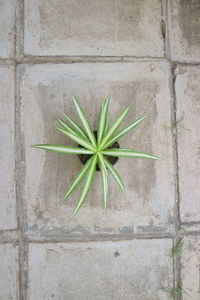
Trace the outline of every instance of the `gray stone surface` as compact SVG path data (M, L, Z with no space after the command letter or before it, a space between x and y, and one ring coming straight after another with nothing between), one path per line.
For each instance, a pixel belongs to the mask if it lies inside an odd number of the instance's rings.
M172 135L170 130L165 130L160 126L171 123L171 99L168 82L169 78L169 67L167 63L146 62L132 63L100 64L80 64L58 65L50 65L24 66L20 67L21 79L21 127L24 138L25 148L25 199L28 217L28 229L39 233L60 235L68 233L75 234L86 234L101 233L110 234L115 233L126 234L136 232L165 232L173 223L174 179L172 145ZM110 107L110 114L112 121L126 106L131 105L132 109L127 118L128 123L148 112L149 118L129 135L120 140L120 144L126 147L148 152L163 157L163 161L142 160L121 158L116 166L124 180L126 192L122 194L111 179L109 195L109 206L106 212L102 212L102 197L101 178L97 173L93 188L81 210L69 223L68 219L79 193L75 193L67 202L66 206L58 204L73 177L81 167L79 159L73 155L61 155L31 148L30 144L41 143L56 143L74 145L75 144L55 130L56 122L55 117L63 111L74 117L75 113L68 91L74 91L92 121L92 125L95 129L101 100L108 94L112 95Z
M185 237L184 240L184 244L182 256L181 261L182 287L183 285L183 287L187 293L183 295L183 300L196 300L200 298L200 243L199 236L193 236L189 237Z
M200 84L200 0L23 0L0 0L0 204L0 300L73 300L127 300L159 300L171 299L169 293L159 290L160 286L171 289L181 284L188 294L174 296L174 300L200 300L200 204L200 145L199 131L200 125ZM152 153L165 158L161 162L121 158L116 165L125 183L125 195L121 194L111 178L109 192L109 208L105 213L102 209L103 205L100 174L96 175L94 185L84 205L74 219L69 219L80 189L63 205L58 204L73 177L82 166L77 156L55 154L31 148L31 144L47 142L76 145L57 132L55 116L64 111L77 118L70 97L71 91L76 94L96 128L100 101L109 94L113 97L109 108L112 121L125 106L132 105L126 124L148 112L149 118L131 133L120 140L120 145ZM168 256L173 237L181 236L185 232L182 258L172 258ZM174 112L177 118L177 125L173 123Z
M167 294L157 290L162 286L169 286L173 284L172 279L172 261L170 257L166 255L167 249L171 247L171 241L167 239L165 240L139 240L120 242L96 242L86 243L58 244L31 244L29 250L29 300L41 299L45 300L54 299L58 299L63 300L67 299L92 300L109 300L114 299L119 300L123 299L146 300L169 299Z
M16 0L0 0L0 58L12 58L14 57L15 37L15 27L14 29L15 21L15 14Z
M0 101L1 105L0 114L0 150L1 148L0 157L1 172L0 189L0 200L1 204L0 215L0 230L7 229L13 229L17 227L16 220L15 184L14 171L15 166L14 145L14 67L12 66L0 65Z
M177 103L177 120L181 120L178 126L178 145L179 167L180 204L181 220L184 222L194 222L200 221L200 217L199 213L200 209L200 205L199 201L200 197L200 186L199 182L200 174L200 137L199 133L200 123L200 87L199 83L200 71L200 67L180 66L176 70L176 78L175 87Z
M14 243L18 241L19 237L19 232L16 230L1 230L0 233L0 244L8 242L13 243L14 241Z
M160 0L124 0L123 3L119 0L84 0L80 1L76 0L61 1L29 0L25 0L25 21L24 50L25 54L34 55L87 55L114 56L118 55L147 56L162 57L164 54L164 43L161 29L162 9Z
M169 5L169 10L170 20L169 24L170 48L171 56L172 60L184 61L195 62L200 62L200 0L172 0L168 2L172 5Z
M3 244L5 245L0 245L0 299L3 300L18 300L19 298L18 276L18 248L16 245L12 244Z

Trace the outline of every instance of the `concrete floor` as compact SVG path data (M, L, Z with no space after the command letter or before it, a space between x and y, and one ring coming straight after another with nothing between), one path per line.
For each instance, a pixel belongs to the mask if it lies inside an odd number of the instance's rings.
M0 184L1 205L0 214L0 300L91 300L144 300L171 299L200 300L200 133L200 0L0 0L0 152L1 177ZM107 212L103 211L100 175L96 175L93 188L79 213L69 221L78 193L74 194L64 205L58 204L73 177L82 165L76 156L48 153L31 148L30 145L37 143L53 143L76 145L55 130L56 124L55 117L63 111L76 118L70 95L73 91L86 111L95 130L101 100L110 94L111 98L109 113L112 121L128 104L132 107L126 122L134 120L147 113L149 118L120 141L120 145L160 156L162 161L120 158L116 165L125 183L125 194L121 194L112 180L109 189L109 206Z

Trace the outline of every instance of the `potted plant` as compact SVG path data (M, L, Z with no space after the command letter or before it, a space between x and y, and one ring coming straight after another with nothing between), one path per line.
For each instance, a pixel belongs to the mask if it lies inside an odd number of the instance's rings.
M119 148L118 140L132 129L142 122L147 116L146 115L132 122L121 130L117 131L119 127L129 111L130 107L126 108L110 126L109 125L107 114L108 114L108 106L110 97L103 101L102 100L99 116L97 131L93 131L87 118L83 110L74 95L71 95L79 118L83 126L81 127L73 120L64 113L65 122L59 118L56 118L62 128L56 128L61 132L69 138L70 138L79 145L76 147L69 147L61 145L49 144L41 144L33 145L33 147L66 154L74 154L78 155L84 165L72 182L68 188L62 200L65 201L82 181L84 179L83 187L79 198L71 216L76 214L82 205L92 185L96 171L100 170L102 182L104 207L106 210L108 202L108 173L111 174L121 190L124 192L124 186L119 174L113 166L113 165L119 157L142 158L147 158L157 160L161 158L152 155L125 148Z

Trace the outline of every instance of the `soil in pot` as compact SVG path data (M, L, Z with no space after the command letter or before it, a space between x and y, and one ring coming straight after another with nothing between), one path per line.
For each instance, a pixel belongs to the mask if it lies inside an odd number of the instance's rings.
M78 155L78 156L82 164L85 165L85 164L91 156L92 155L86 154L82 154ZM107 160L113 165L117 162L119 158L117 157L110 156L106 156ZM115 142L115 143L108 148L108 149L112 148L116 148L119 149L120 147L118 142ZM99 171L100 171L100 169L97 163L96 170ZM94 134L97 139L97 131L94 131ZM83 148L84 148L83 146L79 145L78 146L78 147Z

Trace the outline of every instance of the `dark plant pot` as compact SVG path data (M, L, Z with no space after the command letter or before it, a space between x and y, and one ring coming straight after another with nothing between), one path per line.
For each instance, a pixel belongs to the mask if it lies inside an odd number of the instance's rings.
M92 155L86 154L79 154L78 156L82 164L85 165L88 160L91 156ZM119 158L117 157L110 156L106 156L106 159L113 165L117 162ZM119 143L117 142L115 142L115 143L108 148L108 149L112 148L116 148L119 149L120 147ZM100 171L99 165L97 163L96 170L99 171ZM93 131L96 138L97 138L97 131ZM78 146L78 147L83 148L84 148L83 146L79 145Z

